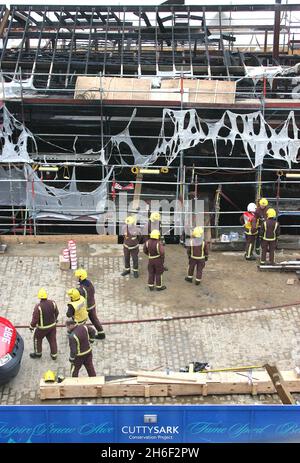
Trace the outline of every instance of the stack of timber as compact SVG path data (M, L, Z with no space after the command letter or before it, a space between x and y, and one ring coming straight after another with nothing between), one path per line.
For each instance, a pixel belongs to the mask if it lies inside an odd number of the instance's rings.
M106 381L104 375L92 378L83 377L79 378L66 378L60 383L50 383L40 379L40 400L54 399L81 398L92 397L96 398L121 397L155 397L198 396L236 394L275 394L276 390L267 372L263 369L252 371L237 372L229 371L209 372L209 371L194 373L169 373L143 370L127 371L125 377ZM295 371L282 371L281 375L288 390L292 393L300 392L300 379Z

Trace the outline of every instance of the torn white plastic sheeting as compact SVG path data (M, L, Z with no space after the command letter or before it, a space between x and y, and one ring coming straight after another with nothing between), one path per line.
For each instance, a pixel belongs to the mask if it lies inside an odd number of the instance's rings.
M282 66L245 66L245 77L247 78L251 78L254 82L255 86L256 85L258 81L263 79L266 78L271 86L273 82L273 78L279 75L282 75L284 71L284 67L283 69Z
M30 166L25 166L27 179L27 194L26 205L34 217L41 212L53 215L60 213L64 215L68 215L73 217L88 216L96 215L104 212L108 194L108 182L112 172L112 167L106 176L97 188L91 192L82 192L78 191L76 183L75 168L73 170L72 178L68 186L64 189L60 188L51 187L44 184Z
M95 155L95 154L99 154L99 158L98 159L103 165L107 165L108 163L105 157L105 153L104 149L100 149L99 151L93 151L93 149L90 149L84 152L84 154L88 155L90 154Z
M26 205L26 180L24 174L24 170L13 166L6 169L0 165L0 205L3 206L11 205L14 206L22 206Z
M3 76L0 76L0 98L5 100L6 99L20 98L24 92L25 93L28 94L28 92L31 94L36 94L37 89L33 86L33 75L28 79L20 80L16 79L12 79L9 83L4 81Z
M228 156L231 156L236 141L242 141L247 157L253 168L263 164L265 155L286 161L290 168L292 162L297 163L297 156L300 146L300 141L298 137L298 129L293 111L290 112L286 120L281 128L272 128L265 120L260 111L247 114L238 114L227 110L220 119L214 122L200 118L195 109L185 110L175 110L164 108L163 113L162 124L157 144L153 152L148 155L142 155L133 143L130 133L130 126L136 114L135 108L129 122L125 129L117 135L111 137L111 148L119 153L122 165L129 165L124 159L123 154L129 154L121 151L120 147L126 145L134 159L134 166L144 166L152 164L157 160L159 156L165 157L166 164L170 165L181 151L191 148L208 140L212 142L216 158L216 162L218 166L218 149L217 142L223 141L225 145L231 144ZM171 121L173 125L173 137L165 136L165 125ZM223 128L228 132L227 136L220 135ZM250 155L254 153L255 157L254 165ZM292 135L289 136L289 129Z
M87 215L89 216L82 215L74 216L56 213L51 212L51 213L44 212L40 212L35 214L35 218L38 219L53 219L64 220L68 221L85 220L91 222L96 222L98 218L99 220L99 215L102 214L100 211L98 215Z
M0 162L10 163L19 162L31 163L32 161L29 156L27 147L28 145L28 140L31 139L37 152L37 148L34 136L30 131L11 114L5 106L3 106L3 125L0 129L0 136L3 140L2 147L2 152L0 156ZM16 140L15 144L13 140Z

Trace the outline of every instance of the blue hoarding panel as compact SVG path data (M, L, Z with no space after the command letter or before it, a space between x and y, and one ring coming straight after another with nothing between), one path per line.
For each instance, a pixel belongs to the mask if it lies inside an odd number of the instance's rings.
M208 406L204 405L194 406L122 406L104 405L58 406L0 406L0 443L14 442L29 443L69 443L73 442L86 443L130 443L134 444L143 443L155 444L190 443L213 443L222 442L226 443L275 442L300 442L300 409L298 405L288 406L273 405L269 406Z

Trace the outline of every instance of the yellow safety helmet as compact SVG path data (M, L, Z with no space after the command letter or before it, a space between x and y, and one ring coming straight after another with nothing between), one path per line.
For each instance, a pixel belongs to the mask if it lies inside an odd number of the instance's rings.
M259 205L265 207L269 205L267 204L269 204L267 199L265 198L261 198L259 201Z
M152 212L150 216L150 220L151 222L160 221L161 217L159 212Z
M71 298L72 301L75 301L80 299L80 292L75 288L71 288L71 289L67 291L67 295Z
M152 230L150 234L150 238L155 239L159 239L160 237L160 231L158 230Z
M269 209L268 209L266 213L268 219L269 218L274 218L276 217L276 213L275 209L271 208Z
M125 223L128 225L132 225L135 224L136 220L136 217L134 216L129 216L125 219Z
M55 382L56 378L56 376L55 372L51 370L48 370L44 373L43 378L45 382Z
M199 226L194 228L192 233L193 237L200 238L203 234L203 228Z
M48 297L46 290L44 288L40 288L42 289L39 289L37 297L40 299L47 299Z
M87 271L85 269L81 268L80 268L76 270L74 274L76 275L74 276L80 279L78 280L85 280L87 277Z

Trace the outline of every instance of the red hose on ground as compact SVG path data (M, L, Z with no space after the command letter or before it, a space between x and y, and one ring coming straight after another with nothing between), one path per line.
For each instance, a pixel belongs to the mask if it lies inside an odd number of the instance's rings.
M235 314L240 313L244 313L257 311L270 310L281 309L300 305L300 302L296 302L287 304L275 306L271 306L259 308L243 309L234 310L212 313L206 313L190 315L169 316L153 318L145 319L137 320L139 319L131 320L122 320L101 322L102 325L114 325L136 323L146 323L160 321L164 321L201 318L205 318L218 316ZM17 328L29 328L29 325L13 325ZM65 327L65 324L57 324L56 327Z

